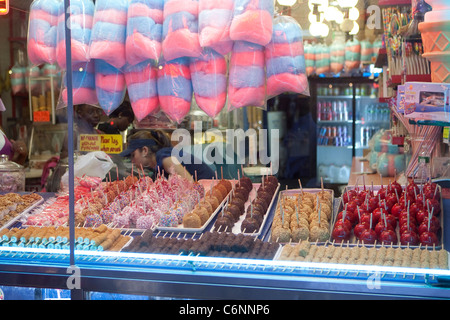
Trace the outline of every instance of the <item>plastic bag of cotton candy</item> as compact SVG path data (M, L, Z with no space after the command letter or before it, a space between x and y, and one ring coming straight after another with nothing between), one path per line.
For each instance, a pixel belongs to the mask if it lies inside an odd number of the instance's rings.
M224 56L211 49L204 49L202 55L197 58L191 58L190 63L190 69L194 95L197 105L212 118L216 117L225 106L227 94L227 64Z
M229 66L228 97L228 111L249 106L253 106L266 109L266 88L265 61L264 46L244 41L235 41L231 55Z
M202 48L210 48L223 55L227 54L232 51L233 42L230 37L230 27L233 16L234 0L199 0L199 12L198 21L199 41Z
M126 63L126 39L128 0L97 0L95 4L95 9L89 51L89 55L91 59L99 59L104 61L116 68L122 68Z
M124 67L124 73L131 105L135 116L138 121L140 121L148 115L152 114L158 110L159 105L159 101L157 87L157 66L154 60L149 59L134 65L128 65Z
M81 62L72 64L72 97L73 105L86 104L98 106L98 100L96 92L95 75L95 65L94 60L87 62ZM56 109L67 107L68 103L67 73L67 71L65 71L62 77L61 93L57 104Z
M190 110L193 93L190 68L190 62L189 58L184 57L167 61L160 59L157 75L157 84L158 96L161 110L166 114L169 119L180 124Z
M93 0L72 0L69 7L70 15L69 23L71 35L71 55L72 63L87 62L89 61L89 46L91 35L95 7ZM58 19L57 32L57 36L56 57L58 65L62 69L66 69L66 50L65 27L67 23L66 20L64 6L64 2L61 2Z
M230 39L235 40L246 41L264 46L270 42L272 35L274 8L274 0L235 0L234 6L233 17L230 27Z
M126 57L128 65L135 65L149 59L158 60L161 54L162 38L162 30L163 16L164 0L131 0L129 5L128 12L126 47Z
M60 8L61 0L34 0L30 6L29 24L28 28L27 49L29 59L32 65L40 65L44 63L52 64L56 62L56 53L57 31L58 16Z
M168 61L185 57L199 57L202 51L199 41L198 28L198 0L164 0L164 15L162 41L162 54L165 61Z
M309 95L309 88L306 70L302 32L301 28L297 21L291 17L287 16L279 16L274 19L272 39L265 47L265 57L267 85L267 96L272 97L285 92L292 92L307 95Z

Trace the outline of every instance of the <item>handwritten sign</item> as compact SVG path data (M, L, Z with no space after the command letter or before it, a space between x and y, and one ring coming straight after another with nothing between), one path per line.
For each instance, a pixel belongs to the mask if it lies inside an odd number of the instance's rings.
M81 134L79 139L79 150L87 152L98 151L103 151L108 154L119 154L123 149L122 135L111 134L109 135L104 134L100 135Z
M50 122L50 112L48 111L34 111L33 114L33 121L36 122Z

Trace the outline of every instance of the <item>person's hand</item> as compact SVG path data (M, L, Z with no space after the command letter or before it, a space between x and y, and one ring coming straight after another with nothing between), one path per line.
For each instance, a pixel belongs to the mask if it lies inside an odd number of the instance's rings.
M28 149L25 143L21 140L15 141L16 140L11 140L12 145L14 152L21 156L26 156L28 153Z

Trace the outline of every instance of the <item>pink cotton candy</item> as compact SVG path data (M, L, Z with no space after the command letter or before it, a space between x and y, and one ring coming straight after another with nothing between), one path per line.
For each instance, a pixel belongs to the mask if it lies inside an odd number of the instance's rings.
M89 50L89 45L81 43L79 41L72 39L71 42L71 51L72 61L83 62L88 62L89 58L87 57L87 53ZM56 54L57 62L61 69L65 69L66 65L66 48L65 41L61 41L56 48Z
M201 109L206 113L212 118L216 117L223 108L225 104L227 95L226 93L223 93L218 96L213 98L202 97L197 94L194 94L194 95L197 105L201 106Z
M154 9L149 8L147 5L140 3L133 3L129 8L129 17L148 17L152 18L155 22L157 24L162 24L163 22L163 12L162 10Z
M28 42L27 51L29 59L33 65L40 65L44 61L48 62L52 62L56 61L56 52L55 47L46 46L46 45L38 43L33 39L29 39Z
M229 28L225 29L219 28L215 28L211 26L206 26L199 35L199 41L203 47L208 47L223 55L228 54L232 49L233 45L233 41L229 37Z
M272 43L267 46L266 55L266 60L271 58L278 57L282 57L287 55L295 57L295 56L304 55L304 50L303 43L301 42L296 42L294 43Z
M135 116L138 121L142 121L142 119L149 115L153 113L157 110L159 105L159 101L158 97L153 97L151 98L141 99L132 103L132 108Z
M162 48L161 42L154 40L150 39L146 37L140 33L134 33L126 38L126 54L127 60L129 64L133 64L137 61L142 61L147 59L151 59L155 60L159 59Z
M121 10L119 10L111 8L112 9L107 9L97 10L95 13L95 22L107 22L117 24L126 25L127 23L127 11Z
M108 75L100 74L96 73L96 86L101 89L112 92L118 91L125 87L126 85L124 76L118 76L115 74Z
M245 52L234 52L232 53L230 65L249 66L257 65L264 66L265 64L265 57L263 52L256 53L249 51Z
M228 89L228 94L230 101L231 106L234 108L240 108L248 106L255 106L260 107L264 105L266 93L266 89L265 86L255 88L249 87L239 89L229 86Z
M190 70L194 69L196 72L211 73L226 73L227 69L227 65L225 59L216 59L213 64L211 61L197 60L194 62L192 62L193 66Z
M174 13L176 13L182 11L188 12L193 15L196 16L198 15L198 1L194 0L170 0L172 1L167 1L164 5L164 18L165 18Z
M162 48L163 53L165 60L169 61L175 59L182 57L199 57L202 51L199 42L198 34L190 32L189 29L180 29L178 30L169 32L163 41Z
M265 45L269 43L272 37L273 24L272 20L273 18L271 14L267 11L263 10L248 10L243 13L233 18L230 29L230 38L233 40L239 40L246 41L254 43L261 45Z
M88 104L93 105L98 104L98 100L95 89L83 88L73 89L73 105L84 104ZM67 106L67 90L68 89L64 88L61 93L63 101Z
M101 59L109 63L115 67L120 68L126 64L125 49L125 44L117 42L105 41L96 41L91 43L89 53L92 58L101 57Z
M191 101L187 101L181 98L170 96L159 96L160 106L162 111L172 120L180 123L189 112L190 111Z
M126 71L125 74L127 85L144 82L148 80L149 79L156 79L157 77L157 69L152 67L149 63L149 65L141 70L134 72Z
M55 17L51 15L47 12L43 10L38 10L34 9L30 11L30 15L29 19L32 20L37 19L46 21L50 24L53 25L55 22Z
M289 73L280 73L282 74L273 75L267 79L267 96L275 96L281 94L285 92L304 92L308 87L308 82L307 78L305 74L299 74L297 75Z

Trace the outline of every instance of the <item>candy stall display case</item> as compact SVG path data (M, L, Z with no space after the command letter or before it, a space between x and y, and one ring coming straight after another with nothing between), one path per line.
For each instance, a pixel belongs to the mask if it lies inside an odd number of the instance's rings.
M71 299L86 299L91 292L115 293L131 295L203 299L351 299L359 298L368 299L421 299L425 298L446 299L450 298L450 270L384 266L323 263L273 259L269 260L152 253L74 250L72 255L71 251L39 248L0 247L0 285L71 290ZM270 231L266 228L259 238L268 242L270 235ZM159 235L165 237L186 237L181 234L164 233ZM443 200L444 211L448 213L449 201ZM335 199L335 210L339 205L341 199ZM46 200L54 194L42 194ZM78 275L80 288L75 287ZM274 215L275 206L269 214ZM131 236L140 236L139 232Z

